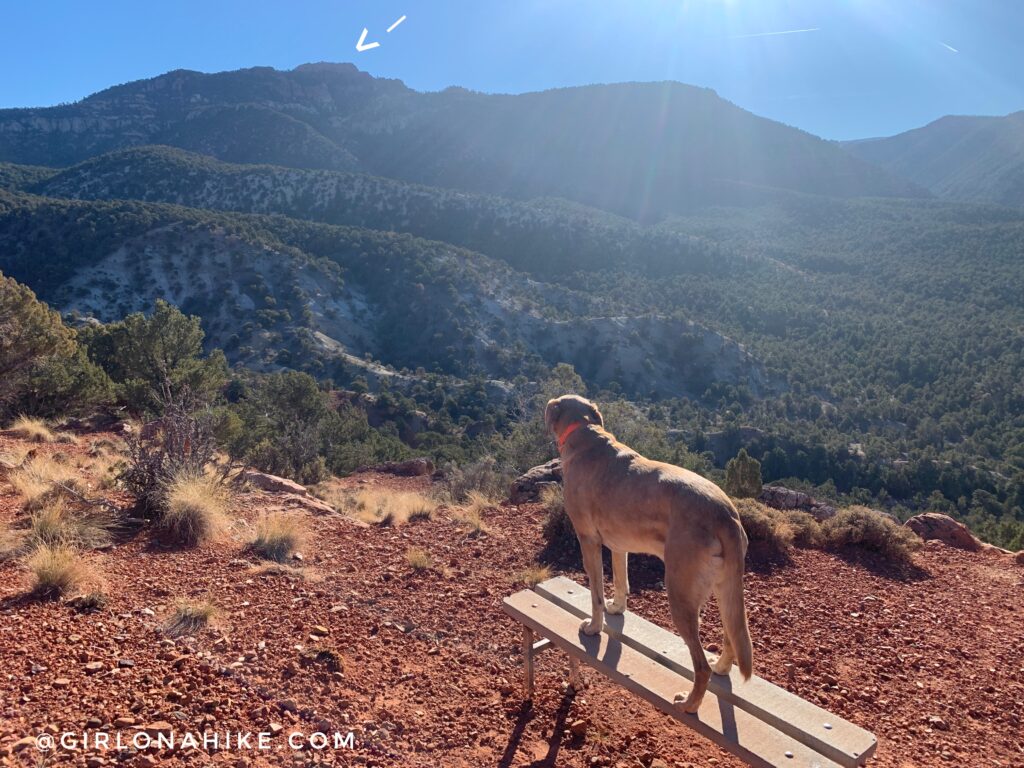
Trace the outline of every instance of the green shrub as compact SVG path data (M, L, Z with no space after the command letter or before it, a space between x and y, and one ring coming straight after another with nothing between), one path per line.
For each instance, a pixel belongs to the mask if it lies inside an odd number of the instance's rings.
M515 474L511 469L500 466L494 457L486 456L465 466L449 465L444 468L444 478L438 492L444 502L457 505L466 503L473 493L494 503L507 496L509 486Z
M801 511L793 510L784 513L787 521L793 532L793 544L798 547L805 548L820 548L824 542L820 524L812 515Z
M835 551L855 547L876 552L895 563L906 565L911 563L913 552L920 548L922 543L917 535L888 516L862 506L854 506L839 511L835 516L820 525L825 548Z
M794 541L794 530L785 513L748 498L735 499L735 505L748 538L751 550L763 556L774 558L787 558Z
M565 509L562 485L550 485L544 487L541 492L541 501L547 510L547 514L542 531L543 536L550 550L557 552L569 552L575 549L578 541L571 521Z
M111 393L109 381L104 373L89 361L77 343L75 332L64 325L58 313L39 301L31 290L0 273L0 360L0 412L25 412L40 416L55 416L84 411L109 399Z
M45 358L32 368L27 374L15 407L26 412L51 417L87 414L98 406L110 403L114 400L114 387L106 373L89 359L84 348L78 347L72 354Z
M148 317L140 313L132 313L117 323L83 329L80 335L87 345L90 359L101 367L113 381L119 399L134 414L161 414L163 402L185 390L199 404L210 404L227 380L227 365L223 354L217 351L204 358L202 346L204 335L198 317L188 317L169 303L158 299L153 313Z
M745 448L741 448L736 456L727 463L724 490L731 496L735 498L756 498L761 494L762 488L761 465L757 460L749 456Z
M0 369L4 372L0 380L0 403L17 393L23 374L39 361L50 356L72 354L75 348L74 333L63 324L58 313L52 310L44 303L39 301L29 288L0 273L0 326L4 331L0 336Z
M290 371L259 377L234 406L234 411L241 423L228 445L231 456L264 471L294 479L305 484L314 484L328 477L325 454L330 443L343 441L345 436L333 434L331 429L336 417L330 406L328 397L309 374Z

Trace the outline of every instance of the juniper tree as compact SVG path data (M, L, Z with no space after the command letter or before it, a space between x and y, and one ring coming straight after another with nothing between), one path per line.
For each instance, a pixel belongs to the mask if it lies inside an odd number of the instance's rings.
M747 454L746 448L741 448L736 456L727 463L726 468L725 491L731 496L737 498L755 498L760 495L762 488L761 467L760 462Z

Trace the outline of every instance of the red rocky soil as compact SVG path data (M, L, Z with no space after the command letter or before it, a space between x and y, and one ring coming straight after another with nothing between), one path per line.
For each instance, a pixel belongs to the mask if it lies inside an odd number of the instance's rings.
M535 706L520 705L520 628L501 611L501 598L522 587L515 578L541 552L543 511L538 505L506 506L484 514L490 532L476 538L442 509L431 519L392 527L360 527L340 515L316 515L296 509L310 532L303 554L304 577L253 574L254 559L244 551L245 530L259 514L280 504L271 493L249 492L236 499L237 526L232 540L188 552L155 547L145 531L89 558L103 573L111 602L99 613L79 613L64 603L27 599L27 574L17 562L0 563L0 765L41 765L35 746L19 740L45 732L122 731L126 744L141 726L191 731L274 732L270 750L55 751L44 763L82 766L180 764L194 765L545 766L733 766L738 761L590 670L587 690L575 696L565 690L566 660L555 651L539 657ZM757 673L876 733L880 742L871 766L1024 766L1023 569L1007 557L955 550L934 542L919 553L914 574L894 574L878 563L848 561L815 551L798 551L784 568L753 564L746 586ZM215 627L171 642L160 627L180 598L209 598L223 610ZM632 610L668 627L670 616L657 565L634 559ZM355 749L290 750L287 734L352 730ZM430 479L361 474L341 484L427 490ZM0 523L14 519L20 504L8 485L0 480ZM404 557L411 545L427 550L435 566L416 573ZM39 450L75 455L100 435L87 435L78 446L46 445ZM342 668L307 658L310 650L334 650ZM704 644L719 640L717 614L707 611ZM553 571L582 582L580 570L564 564ZM0 436L0 453L15 441Z

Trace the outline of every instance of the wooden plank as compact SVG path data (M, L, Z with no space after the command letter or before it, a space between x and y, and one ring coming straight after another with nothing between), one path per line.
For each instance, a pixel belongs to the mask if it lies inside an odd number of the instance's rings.
M580 621L576 616L533 592L525 590L504 599L504 610L538 634L549 638L556 647L594 668L614 682L642 698L756 768L838 768L838 764L755 717L710 693L705 695L698 713L685 714L674 702L675 695L689 686L688 681L673 671L604 633L587 637L579 631Z
M729 676L712 675L708 690L719 698L749 713L847 768L860 765L876 751L877 739L870 732L831 713L755 675L745 682L735 665ZM691 680L693 676L692 660L684 642L675 634L628 611L621 615L606 615L604 631L617 640ZM537 585L536 590L541 595L580 618L589 618L591 607L589 589L563 577L557 577Z

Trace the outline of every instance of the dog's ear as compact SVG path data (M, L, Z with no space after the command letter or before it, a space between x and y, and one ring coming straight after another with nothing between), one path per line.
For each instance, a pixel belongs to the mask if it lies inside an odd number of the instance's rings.
M546 427L550 430L553 430L555 424L560 416L561 404L557 399L552 399L547 402L544 414L544 419Z
M584 417L591 423L603 427L604 423L603 417L596 405L592 403L588 403L590 407L588 412Z

